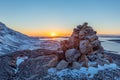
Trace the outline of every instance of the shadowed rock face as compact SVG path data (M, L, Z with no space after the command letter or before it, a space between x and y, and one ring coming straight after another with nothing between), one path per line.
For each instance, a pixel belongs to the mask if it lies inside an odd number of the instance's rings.
M60 68L59 63L60 65L61 61L63 62L62 64L63 66L61 68L62 70L64 65L66 69L66 64L67 62L67 67L72 67L76 68L77 67L78 69L78 66L82 65L83 67L87 67L91 66L94 67L98 65L101 65L108 64L112 63L112 59L108 56L104 54L104 50L102 46L101 45L100 41L98 40L98 36L96 35L96 31L94 31L92 27L87 25L89 24L85 22L83 25L78 25L75 29L74 27L73 32L71 36L68 40L61 41L61 54L59 54L58 59L58 64L55 65ZM97 64L92 65L89 63L94 62ZM64 62L61 60L65 60ZM60 52L59 50L58 52ZM59 57L60 55L60 59ZM79 63L80 65L78 65Z

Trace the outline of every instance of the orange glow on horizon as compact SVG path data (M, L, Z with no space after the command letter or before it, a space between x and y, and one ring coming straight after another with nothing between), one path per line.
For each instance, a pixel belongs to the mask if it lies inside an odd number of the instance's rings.
M22 33L27 35L30 36L45 36L49 37L62 36L70 36L72 32L63 33L57 32L46 32L42 33L38 32L34 33L35 32L31 33L33 32L22 32Z
M60 34L56 33L50 33L52 34L48 33L43 34L39 33L34 34L32 33L22 33L27 35L30 36L46 36L50 37L61 36L70 36L72 33L73 32L66 34L62 34L58 33ZM108 32L104 33L96 33L100 35L102 34L103 35L120 35L120 34L110 33L106 33Z
M70 36L72 34L72 30L67 32L63 31L62 33L62 31L58 31L58 33L57 30L53 30L56 31L56 32L50 31L48 33L47 31L45 32L42 32L38 31L40 32L36 31L37 32L31 31L19 31L22 32L22 33L27 35L30 36L46 36L50 37L61 36ZM102 31L104 30L100 31L98 29L97 34L108 35L120 35L120 33L113 31L104 31L106 30Z

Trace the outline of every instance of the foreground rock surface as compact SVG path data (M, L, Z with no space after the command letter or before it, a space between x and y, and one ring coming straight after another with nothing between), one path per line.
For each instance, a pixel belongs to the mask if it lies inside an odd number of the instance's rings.
M43 80L43 76L44 78L47 74L47 72L48 66L47 66L50 61L56 58L55 52L57 52L52 50L38 49L40 50L36 50L30 51L31 50L18 51L14 53L2 56L0 56L0 80L38 80L42 79ZM19 57L28 57L28 59L26 59L22 62L20 64L20 61L18 61L19 62L19 66L17 66L17 62L18 56Z
M17 52L12 54L6 55L0 57L0 79L3 80L52 80L56 77L57 80L61 80L62 79L57 76L53 76L48 74L48 69L47 64L52 60L56 58L56 51L48 50L43 50L45 49L41 50L42 49L38 50L30 51L29 50ZM90 79L83 74L81 74L81 78L75 78L71 77L71 75L64 76L63 80L80 80L84 79L89 80L109 80L109 77L112 80L118 80L113 78L119 77L120 79L120 69L116 69L118 70L114 70L110 71L110 70L101 71L93 77L95 79ZM16 65L17 57L21 57L19 56L28 56L28 59L21 63L18 67L19 67L17 72L15 74L15 70L17 66ZM112 54L109 53L108 55L112 57L115 63L120 67L120 63L119 65L120 59L119 60L120 56L120 55ZM79 68L78 63L74 62L73 66L75 70ZM50 77L47 77L48 76Z

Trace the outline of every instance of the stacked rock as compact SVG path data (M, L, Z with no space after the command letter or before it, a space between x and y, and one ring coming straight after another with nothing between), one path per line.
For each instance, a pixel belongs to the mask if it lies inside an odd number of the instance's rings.
M112 63L112 58L104 54L104 50L102 46L101 45L100 41L98 40L98 36L96 35L96 31L93 30L91 26L88 26L88 23L85 22L83 25L76 26L78 27L76 29L75 27L71 36L68 40L61 41L61 51L58 51L58 55L57 62L54 66L55 67L58 69L63 69L69 67L69 68L73 68L80 69L80 67L90 67L88 66L97 67L99 65L103 66L104 64L108 64Z

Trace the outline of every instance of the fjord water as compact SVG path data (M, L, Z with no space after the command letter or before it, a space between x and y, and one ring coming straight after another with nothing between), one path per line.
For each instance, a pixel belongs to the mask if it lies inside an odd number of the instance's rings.
M108 37L110 38L106 37L101 37L98 39L102 42L101 43L105 50L112 51L116 52L114 53L120 54L120 42L119 42L113 41L108 41L111 40L119 40L120 41L120 40L119 36L118 38L115 38L111 37L113 38Z
M111 40L119 40L120 41L120 37L99 37L99 39L101 42L101 43L105 50L110 51L112 51L117 54L120 54L120 42L113 41L108 41ZM59 38L49 38L45 37L47 38L40 38L40 40L53 40L57 41L68 40L68 38L61 38L63 37Z

